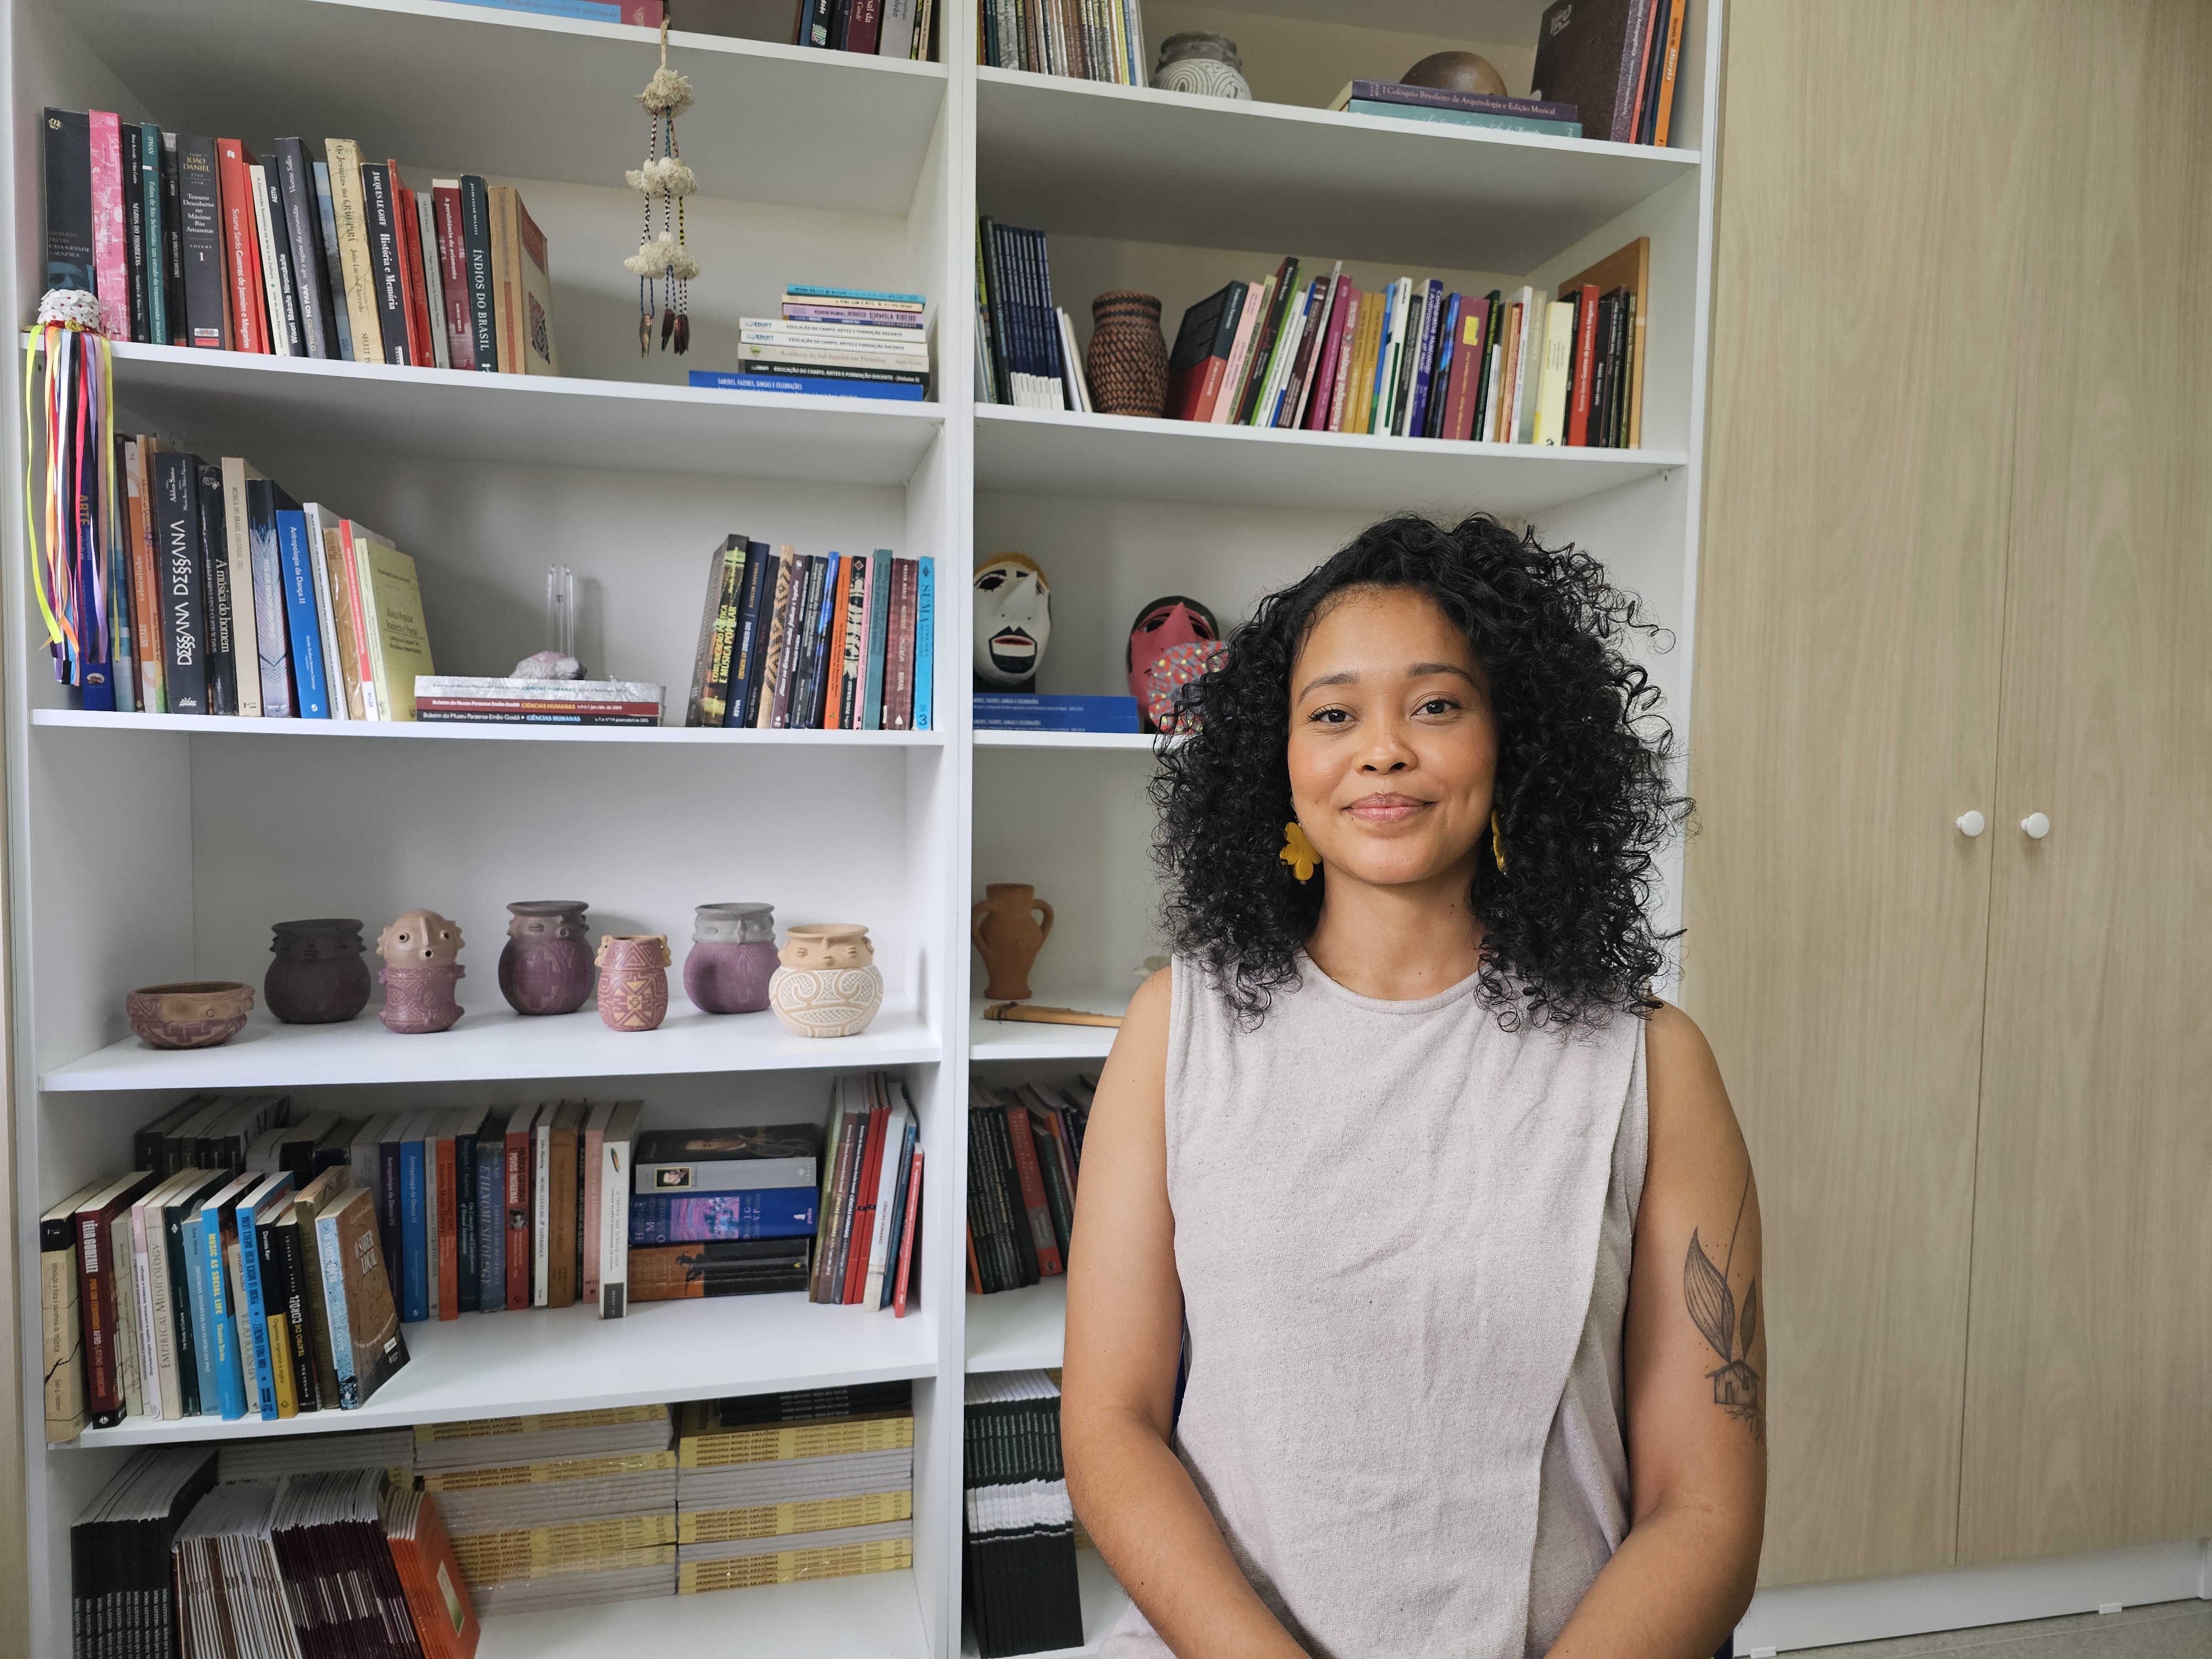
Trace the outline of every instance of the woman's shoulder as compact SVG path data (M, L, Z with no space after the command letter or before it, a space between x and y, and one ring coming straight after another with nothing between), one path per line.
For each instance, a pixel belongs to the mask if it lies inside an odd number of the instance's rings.
M1679 1006L1663 1002L1644 1020L1648 1112L1651 1143L1656 1152L1664 1146L1703 1154L1732 1152L1741 1146L1740 1133L1714 1052L1698 1025Z

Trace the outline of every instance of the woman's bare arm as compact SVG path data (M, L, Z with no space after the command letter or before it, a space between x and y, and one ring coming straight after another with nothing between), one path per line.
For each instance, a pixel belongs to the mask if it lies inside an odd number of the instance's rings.
M1583 1598L1551 1650L1553 1659L1703 1659L1715 1651L1747 1607L1755 1579L1765 1512L1765 1328L1759 1202L1747 1155L1711 1052L1693 1022L1670 1006L1653 1017L1646 1031L1650 1153L1636 1230L1625 1351L1632 1508L1630 1534Z
M1078 1515L1119 1580L1172 1651L1215 1659L1291 1659L1302 1652L1249 1585L1170 1442L1183 1310L1166 1182L1164 1089L1170 1000L1168 970L1150 978L1133 1001L1101 1077L1086 1130L1069 1270L1062 1431L1068 1486Z

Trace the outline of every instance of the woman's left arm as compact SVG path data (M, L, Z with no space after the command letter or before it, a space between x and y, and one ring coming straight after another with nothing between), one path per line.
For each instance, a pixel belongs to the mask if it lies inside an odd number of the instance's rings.
M1727 1638L1753 1595L1764 1520L1765 1323L1759 1204L1747 1151L1711 1050L1695 1024L1677 1009L1664 1006L1647 1024L1649 1164L1637 1221L1624 1347L1632 1498L1630 1533L1584 1596L1551 1650L1552 1659L1706 1659Z

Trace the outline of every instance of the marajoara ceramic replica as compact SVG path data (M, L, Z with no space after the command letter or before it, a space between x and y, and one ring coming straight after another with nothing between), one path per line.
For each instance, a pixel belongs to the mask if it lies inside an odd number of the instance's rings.
M872 1020L881 1004L884 983L863 925L829 923L793 926L787 932L780 966L769 981L770 1003L779 1020L793 1036L830 1037L859 1035Z
M465 970L457 959L465 943L460 927L433 910L417 909L404 913L380 934L378 950L386 966L379 974L386 988L386 1001L380 1017L387 1028L398 1034L427 1034L444 1031L459 1021L461 1012L453 988Z
M976 570L973 586L975 612L975 690L990 692L1030 692L1036 690L1036 675L1049 639L1051 628L1049 586L1038 563L1024 554L1006 552L992 559Z

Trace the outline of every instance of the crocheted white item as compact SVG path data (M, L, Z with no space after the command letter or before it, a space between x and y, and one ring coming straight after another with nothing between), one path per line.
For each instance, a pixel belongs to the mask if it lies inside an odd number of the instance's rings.
M101 309L98 296L90 291L73 289L52 289L42 297L38 312L38 325L41 327L53 323L83 331L102 333Z
M649 161L642 169L627 171L625 177L629 186L645 195L686 196L696 192L697 184L694 172L677 157L669 155Z
M686 76L671 69L664 63L655 72L647 88L638 96L639 102L647 110L657 113L678 114L691 106L695 95Z

